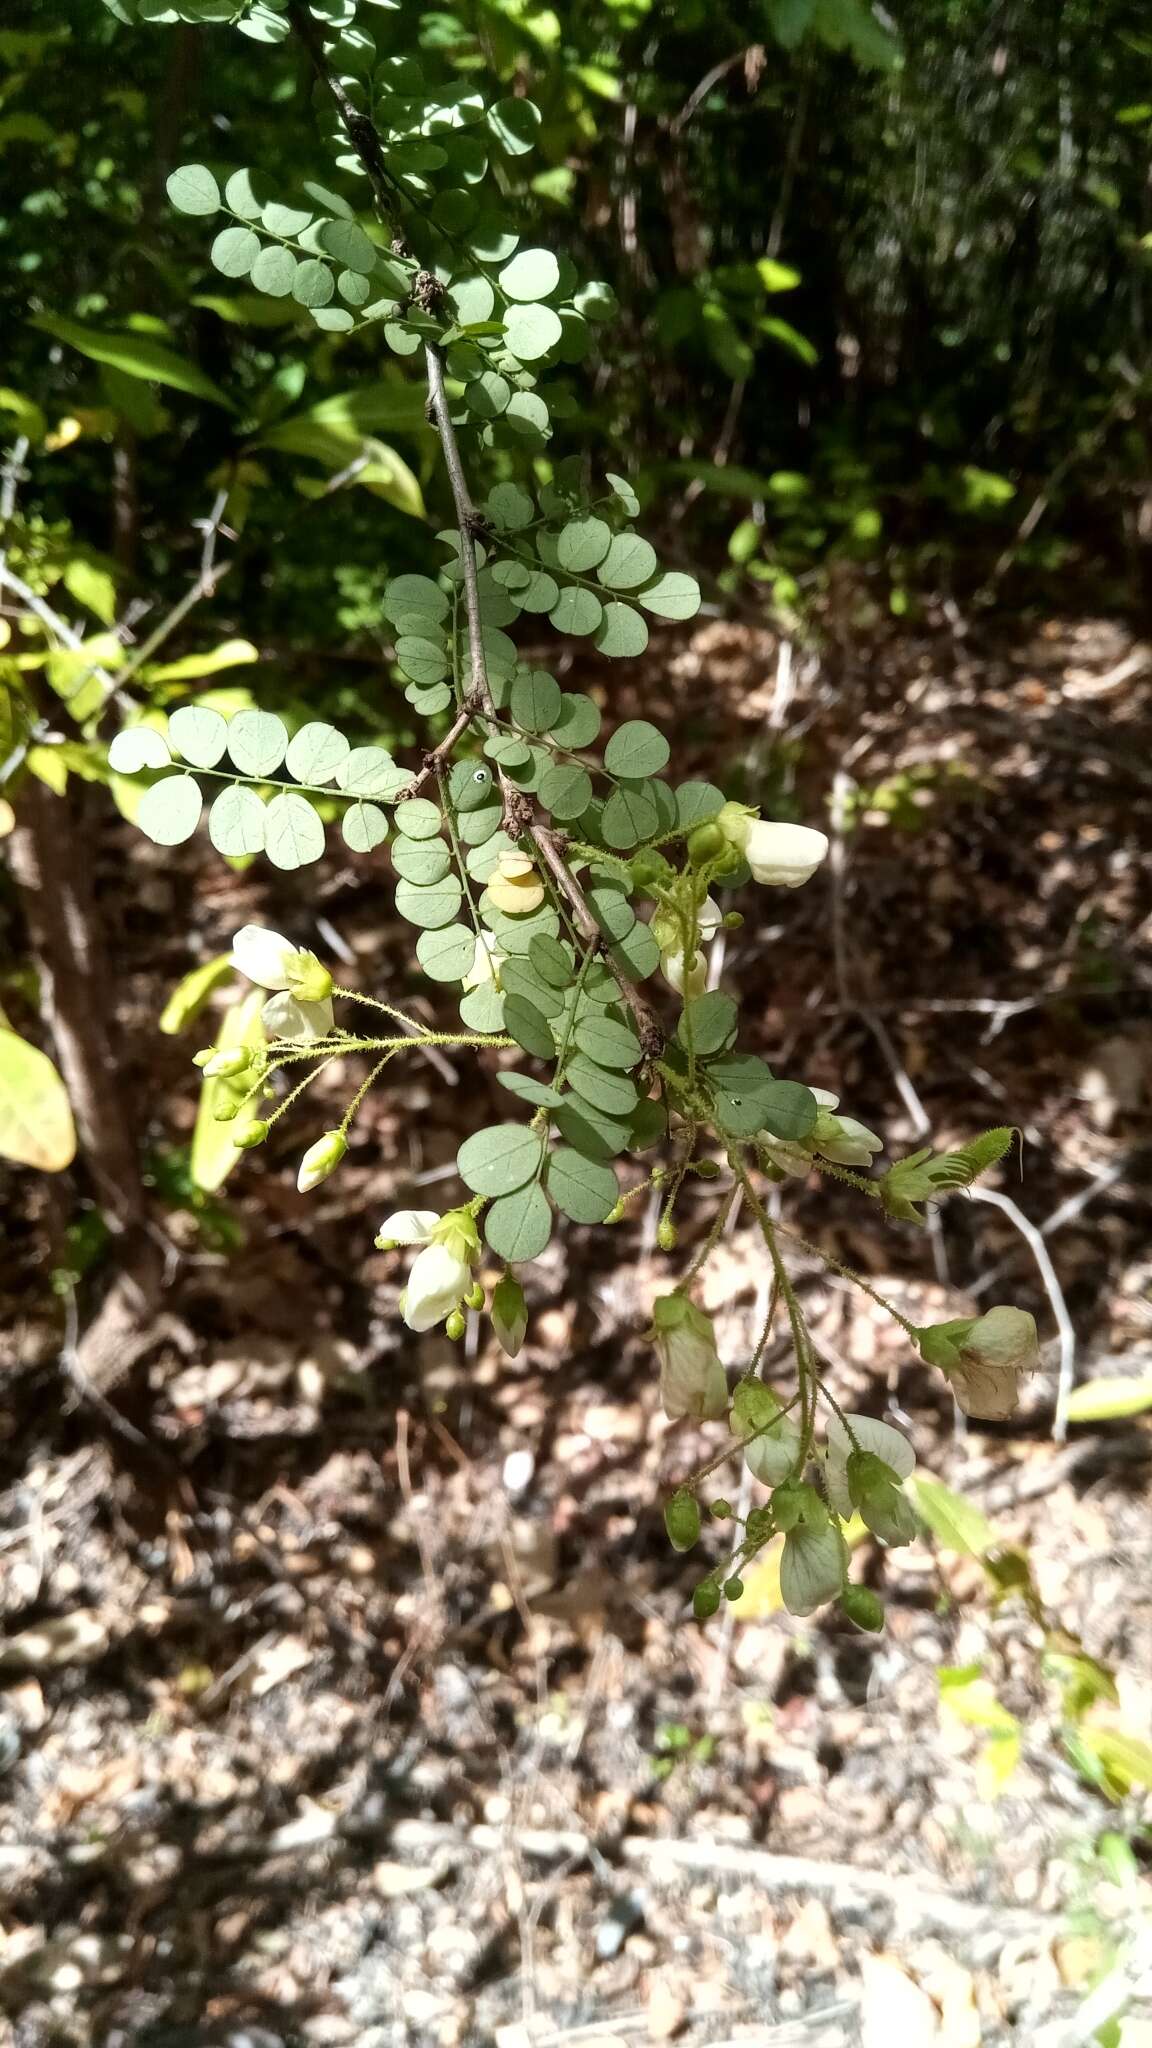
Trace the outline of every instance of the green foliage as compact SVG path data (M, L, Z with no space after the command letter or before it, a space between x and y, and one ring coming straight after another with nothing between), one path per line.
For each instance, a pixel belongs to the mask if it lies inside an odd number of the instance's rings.
M835 354L796 265L781 260L782 217L750 255L719 205L714 240L636 305L635 280L588 279L596 236L565 220L577 164L597 146L587 100L627 70L643 114L671 141L695 110L644 62L646 0L596 28L596 56L571 48L588 26L499 9L482 40L462 18L352 0L111 0L106 42L133 49L164 23L211 30L223 100L243 87L245 164L220 157L227 119L195 128L165 182L174 219L153 227L148 165L136 164L135 203L173 319L119 303L112 285L36 311L76 408L65 443L110 437L157 462L203 445L199 596L221 533L268 561L249 641L157 664L155 650L182 606L130 657L116 623L127 579L73 547L66 529L29 552L48 589L57 578L103 630L32 654L81 736L27 747L28 768L59 787L70 772L108 778L123 809L161 847L182 844L202 821L222 857L295 871L320 859L331 824L351 853L375 860L426 979L458 1008L461 1029L437 1030L376 996L337 989L322 961L257 926L236 935L236 968L257 985L207 1049L190 1178L211 1192L332 1059L372 1057L342 1120L306 1149L297 1176L302 1193L338 1169L367 1089L413 1042L499 1053L499 1081L519 1115L466 1137L456 1160L468 1201L445 1215L399 1211L377 1242L414 1247L402 1308L411 1328L461 1335L486 1294L480 1243L508 1266L541 1258L558 1226L615 1223L642 1189L660 1190L656 1245L672 1250L684 1184L723 1183L703 1263L738 1196L757 1222L794 1343L797 1393L780 1402L755 1377L767 1330L731 1402L711 1322L680 1287L653 1312L664 1406L674 1420L732 1423L732 1449L771 1494L739 1517L734 1550L694 1590L700 1619L746 1597L746 1568L775 1543L781 1600L799 1615L835 1598L861 1627L877 1627L875 1596L848 1583L845 1529L855 1510L887 1546L912 1535L911 1448L891 1426L831 1409L823 1442L816 1354L757 1183L870 1156L869 1132L741 1046L738 1001L707 986L702 948L725 919L710 891L803 882L828 848L821 833L763 820L707 781L673 782L670 738L646 718L624 717L605 682L606 744L593 696L562 687L575 639L589 662L625 663L701 608L698 579L657 544L681 532L672 493L684 483L708 506L748 498L757 510L728 548L732 570L781 579L824 546L830 522L802 468L695 458L696 395L684 397L685 453L610 470L630 441L630 396L656 359L724 393L732 428L763 361L791 379L794 417ZM862 0L773 0L757 30L810 63L894 69L895 40ZM291 684L291 644L321 616L390 663L393 701L384 713L358 678L318 692ZM1011 1142L1005 1130L948 1154L919 1153L866 1187L896 1216L971 1183ZM827 465L852 543L864 550L883 530L871 478L840 449ZM941 466L939 491L966 515L994 521L1016 489L999 468ZM694 3L676 23L705 134L723 77L694 47L716 24ZM525 1335L525 1295L506 1271L490 1303L498 1341L513 1356ZM282 110L304 57L314 73L318 145L285 127ZM676 1489L666 1520L677 1549L702 1538L696 1483ZM101 725L126 673L152 694L105 749ZM1000 1597L1021 1592L1018 1558L981 1552ZM170 1005L173 1023L196 1012L216 982L213 964ZM15 391L12 413L49 450L46 407ZM258 686L203 687L219 668L252 666L267 646ZM22 749L31 727L15 670L8 726ZM645 1179L617 1165L661 1147ZM957 1523L929 1491L923 1519ZM635 523L654 504L653 538ZM186 409L213 408L186 432ZM326 522L340 500L340 544Z

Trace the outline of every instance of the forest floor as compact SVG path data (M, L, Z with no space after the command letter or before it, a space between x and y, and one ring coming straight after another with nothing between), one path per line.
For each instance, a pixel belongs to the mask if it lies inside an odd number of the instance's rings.
M14 1393L0 1443L0 2039L29 2048L611 2048L672 2039L690 2048L1053 2048L1092 2037L1075 2018L1096 1980L1137 1987L1122 2048L1152 2043L1148 1788L1111 1801L1068 1758L1041 1624L965 1551L927 1542L856 1562L890 1604L886 1633L864 1638L834 1613L798 1622L781 1612L771 1564L749 1574L744 1599L703 1629L686 1617L699 1562L670 1553L660 1515L668 1485L717 1445L717 1429L667 1425L656 1404L646 1305L680 1265L655 1252L651 1212L607 1234L570 1229L527 1274L533 1321L520 1357L406 1332L394 1311L404 1260L371 1247L385 1212L452 1197L452 1158L491 1079L412 1062L401 1087L372 1098L342 1173L303 1199L288 1169L322 1121L291 1127L200 1213L156 1200L175 1257L165 1314L137 1371L136 1408L154 1447L129 1444L60 1380L59 1184L8 1174L2 1365ZM1152 1727L1152 1433L1148 1418L1078 1427L1054 1445L1054 1308L1018 1216L1040 1228L1075 1335L1078 1379L1152 1370L1152 1266L1145 1199L1152 1148L1150 651L1108 620L966 633L943 619L875 636L867 655L792 656L755 625L711 622L655 651L612 703L620 717L661 704L685 772L744 772L750 792L790 791L807 820L834 791L836 854L822 878L725 935L724 975L776 1069L831 1088L898 1151L1008 1121L1023 1131L1023 1170L994 1183L1013 1206L954 1199L933 1235L885 1227L847 1189L788 1184L788 1216L926 1322L1001 1298L1037 1312L1046 1362L1013 1422L957 1434L942 1387L865 1299L797 1259L807 1310L847 1407L898 1405L925 1468L961 1489L1026 1556L1047 1617L1115 1672L1117 1698L1092 1716L1145 1741ZM194 1110L189 1037L160 1039L154 1022L173 983L253 918L332 955L337 938L362 985L408 990L412 941L376 877L331 854L306 917L294 878L151 848L109 819L97 852L129 1078L161 1186L171 1192ZM733 1363L750 1349L767 1294L754 1234L737 1218L702 1283ZM940 1672L974 1665L989 1683L960 1716L942 1701ZM1003 1748L1005 1711L1023 1724L1018 1762Z

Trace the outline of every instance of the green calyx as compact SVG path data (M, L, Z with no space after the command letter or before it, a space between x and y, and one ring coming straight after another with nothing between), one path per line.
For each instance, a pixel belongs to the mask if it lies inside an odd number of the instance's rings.
M467 1207L446 1212L430 1232L429 1242L444 1244L455 1256L468 1263L472 1263L479 1255L481 1247L475 1218Z
M718 823L713 820L707 820L692 830L687 839L686 848L689 861L692 867L698 869L706 866L724 852L728 843Z
M918 1527L916 1516L896 1477L884 1461L870 1452L854 1451L847 1460L847 1481L850 1499L868 1528L888 1545L893 1546L910 1541L915 1537Z
M305 950L296 953L286 967L286 972L289 992L301 1002L321 1002L332 994L334 983L331 973L312 952Z

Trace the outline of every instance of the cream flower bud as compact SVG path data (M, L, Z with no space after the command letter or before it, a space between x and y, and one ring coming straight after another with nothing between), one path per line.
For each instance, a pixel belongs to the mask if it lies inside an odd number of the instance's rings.
M703 953L698 951L694 955L690 965L686 971L683 952L664 953L660 958L661 971L671 987L683 996L685 1000L690 1000L705 992L707 981L707 966Z
M528 856L514 852L503 852L498 857L496 866L487 883L487 894L496 908L510 915L528 914L538 909L544 901L545 891L543 883L532 861Z
M297 1187L300 1192L309 1192L331 1174L344 1158L347 1150L347 1140L341 1131L334 1129L324 1134L307 1149L301 1160L298 1172Z
M857 1448L881 1460L898 1482L906 1478L915 1470L916 1459L912 1446L901 1432L881 1421L868 1417L848 1415L843 1423L836 1415L828 1423L825 1480L829 1500L838 1514L846 1518L852 1514L853 1504L848 1476L849 1459Z
M649 1333L660 1358L660 1394L665 1413L671 1420L684 1416L712 1420L726 1414L728 1399L727 1379L717 1351L715 1335L711 1319L683 1296L675 1294L658 1298L653 1305L653 1327Z
M243 1046L220 1050L210 1050L206 1058L197 1054L195 1063L200 1066L206 1079L234 1078L246 1072L252 1063L252 1049Z

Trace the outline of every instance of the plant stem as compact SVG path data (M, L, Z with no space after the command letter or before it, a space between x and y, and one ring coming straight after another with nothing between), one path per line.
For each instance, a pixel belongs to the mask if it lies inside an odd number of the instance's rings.
M786 1304L799 1377L802 1428L797 1468L802 1470L814 1439L817 1377L811 1355L810 1340L802 1309L779 1251L774 1224L758 1195L743 1160L737 1151L729 1151L728 1158L758 1223L771 1260L777 1287Z
M816 1244L808 1240L790 1228L778 1224L779 1233L819 1259L827 1267L859 1288L882 1308L915 1342L918 1335L916 1327L902 1313L862 1276Z
M673 1290L675 1294L683 1292L702 1269L719 1241L737 1193L737 1186L735 1182L726 1193L702 1247L681 1279Z

